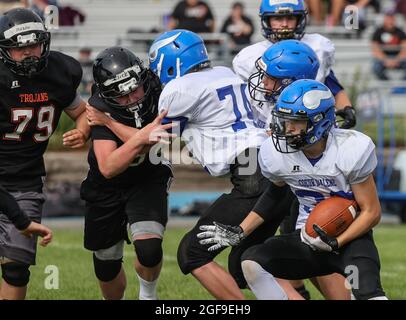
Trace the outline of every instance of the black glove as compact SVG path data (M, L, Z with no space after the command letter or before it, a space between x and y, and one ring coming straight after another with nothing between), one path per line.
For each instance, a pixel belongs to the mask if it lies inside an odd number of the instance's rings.
M351 106L347 106L342 109L336 111L336 115L337 115L343 118L343 122L342 123L340 126L340 128L345 129L349 129L355 127L356 123L356 116L355 109Z
M320 239L330 247L331 247L331 251L337 253L338 249L338 242L336 238L330 236L317 225L315 224L313 224L313 228L315 232L319 235Z

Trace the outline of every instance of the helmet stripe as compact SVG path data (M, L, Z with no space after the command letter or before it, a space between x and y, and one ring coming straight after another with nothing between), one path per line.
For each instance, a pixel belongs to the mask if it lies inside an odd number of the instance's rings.
M17 25L5 31L4 32L4 36L7 40L18 34L28 31L45 31L44 25L42 23L38 22L27 22L29 23L25 23Z

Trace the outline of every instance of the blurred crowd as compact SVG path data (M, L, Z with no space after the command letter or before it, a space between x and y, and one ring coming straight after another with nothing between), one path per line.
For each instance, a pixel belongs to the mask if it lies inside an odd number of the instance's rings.
M46 11L47 6L54 6L58 8L59 15L58 26L70 26L79 25L85 22L85 14L78 9L71 6L62 6L58 4L57 0L0 0L0 14L14 8L21 7L31 8L35 12L43 18Z

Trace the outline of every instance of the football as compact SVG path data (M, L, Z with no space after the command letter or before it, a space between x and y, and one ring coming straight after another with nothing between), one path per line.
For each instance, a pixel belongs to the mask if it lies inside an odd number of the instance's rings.
M317 224L322 229L330 236L336 237L343 232L349 227L356 217L358 209L358 206L355 200L350 200L342 197L334 196L322 201L316 205L310 214L306 222L305 229L308 235L314 238L318 236L313 228L313 224Z

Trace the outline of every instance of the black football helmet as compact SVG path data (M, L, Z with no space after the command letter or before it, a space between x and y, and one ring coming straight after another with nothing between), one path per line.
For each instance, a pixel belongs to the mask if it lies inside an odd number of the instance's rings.
M128 49L117 46L108 48L101 52L96 58L93 65L93 75L95 83L99 90L101 98L109 105L117 111L121 117L134 120L138 128L151 121L156 117L159 97L162 87L160 80L150 69L145 68L141 60ZM141 86L143 86L144 92L144 96L136 102L124 105L117 102L117 98L125 96L134 91Z
M50 32L47 31L43 21L38 15L29 9L21 8L16 8L4 13L0 18L0 58L9 69L18 75L31 76L40 72L46 67L50 48ZM19 62L12 59L9 53L9 48L17 48L34 45L37 44L42 44L42 51L40 57L29 57Z

